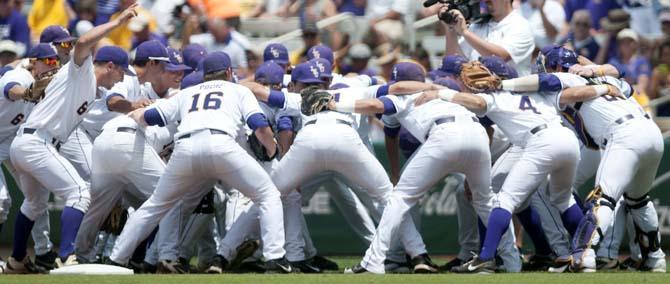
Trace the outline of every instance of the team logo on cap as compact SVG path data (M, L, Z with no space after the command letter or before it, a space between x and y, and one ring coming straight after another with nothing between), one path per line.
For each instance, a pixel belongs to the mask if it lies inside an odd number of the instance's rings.
M319 69L320 72L323 73L325 72L325 65L324 67L323 63L319 62L315 62L315 64Z
M395 80L396 80L398 76L398 72L397 67L394 67L392 72L392 76L394 79Z
M316 79L317 78L319 77L319 71L315 68L313 67L315 66L310 66L310 70Z
M276 48L272 47L270 48L270 52L274 58L279 58L280 54L279 50L275 49Z
M174 56L178 64L182 64L183 63L183 59L180 53L178 52L174 52Z
M314 57L315 58L321 58L320 53L317 49L312 49L312 54Z

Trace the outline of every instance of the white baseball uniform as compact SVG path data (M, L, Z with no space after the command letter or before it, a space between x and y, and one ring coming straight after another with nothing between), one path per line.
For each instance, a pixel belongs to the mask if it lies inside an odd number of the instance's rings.
M492 194L490 190L490 153L488 149L488 138L484 129L477 121L474 115L461 106L439 100L432 101L418 107L414 106L414 100L419 94L408 96L388 96L384 98L392 103L395 111L393 116L385 116L383 120L387 126L394 128L404 127L423 144L406 164L399 181L389 198L374 238L360 265L372 273L384 273L384 260L395 233L404 226L414 226L411 218L407 218L406 214L419 200L424 193L435 183L451 172L464 173L473 192L473 205L482 218L487 218L491 208ZM404 240L405 249L410 248Z
M261 113L260 107L248 89L230 82L220 81L210 81L181 91L172 98L157 103L154 109L159 115L160 123L171 124L180 121L174 151L164 174L160 179L157 188L150 198L129 219L109 259L119 263L126 263L135 248L148 235L158 222L179 200L184 200L185 205L194 200L199 201L218 180L241 191L259 206L260 214L264 257L268 260L284 257L284 234L283 217L280 201L280 195L265 172L237 143L234 137L226 133L238 133L243 121L254 115Z

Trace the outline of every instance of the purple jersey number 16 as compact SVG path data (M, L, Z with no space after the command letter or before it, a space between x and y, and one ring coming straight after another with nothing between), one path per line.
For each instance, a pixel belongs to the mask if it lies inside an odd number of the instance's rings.
M535 114L541 114L531 103L531 102L528 96L522 96L520 102L519 108L524 111L528 110L532 110Z

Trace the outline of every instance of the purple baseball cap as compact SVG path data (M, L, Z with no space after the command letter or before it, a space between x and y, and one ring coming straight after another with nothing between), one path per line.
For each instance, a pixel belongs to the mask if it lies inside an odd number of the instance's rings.
M40 43L53 43L51 42L59 43L75 41L77 38L71 36L68 30L62 26L58 25L52 25L45 28L40 35Z
M38 59L49 58L54 58L58 57L57 51L56 50L51 44L47 43L39 43L31 48L25 57L30 58Z
M278 84L283 84L284 69L275 62L271 60L265 62L256 70L255 75L255 81L262 84L269 84L273 85Z
M291 82L298 82L308 84L318 84L325 82L319 78L321 78L319 73L318 68L309 62L305 62L295 66L291 73Z
M395 82L402 81L412 81L425 82L425 72L422 66L418 64L411 62L402 62L395 64L393 68L391 81Z
M129 60L127 52L119 47L115 46L104 46L97 51L94 58L94 62L111 62L123 69L124 73L131 76L135 76L135 73L129 69Z
M483 56L479 58L479 61L485 66L493 73L502 78L507 79L509 78L509 68L503 59L494 55L489 56Z
M183 63L183 59L181 53L177 50L171 47L168 47L167 50L170 58L170 62L166 65L165 70L168 71L173 72L186 71L190 71L193 69L192 68L184 64Z
M555 45L546 47L541 50L542 55L544 55L544 67L554 68L560 66L567 69L574 65L578 63L576 53L573 51L563 47Z
M329 61L331 65L334 63L334 56L333 52L331 48L325 45L321 44L320 44L310 48L307 53L307 57L309 61L310 60L316 58L323 58Z
M195 71L184 77L181 82L180 88L183 89L200 84L204 82L204 73L201 71Z
M143 62L153 60L166 62L170 62L170 58L166 47L160 42L156 40L150 40L142 43L136 48L134 61L139 62Z
M283 44L279 43L271 43L264 49L263 56L263 61L266 62L272 60L281 65L287 65L289 62L289 56L287 48Z
M435 70L429 72L429 76L433 79L436 79L440 77L453 76L459 76L462 66L462 64L468 62L469 60L463 56L459 54L453 54L443 57L443 58L441 67Z
M208 74L224 70L230 69L232 65L230 57L226 53L221 51L210 53L204 58L203 63L203 70L204 74Z
M199 62L204 59L207 54L206 49L202 45L198 44L190 44L183 48L182 52L184 64L190 67L195 70L198 66Z
M327 60L323 58L315 58L308 61L313 65L316 66L318 71L319 71L319 75L322 79L324 78L328 78L328 79L333 77L332 72L332 64Z
M442 77L444 78L440 78L433 82L435 84L443 86L453 90L460 91L461 91L461 88L458 82L454 79L446 77Z

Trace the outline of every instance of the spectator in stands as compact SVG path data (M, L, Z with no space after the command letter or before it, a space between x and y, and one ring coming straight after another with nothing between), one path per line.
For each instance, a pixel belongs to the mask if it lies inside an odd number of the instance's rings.
M113 14L120 10L121 2L122 0L96 0L96 18L94 24L96 26L108 22ZM71 6L76 6L73 4L83 0L69 0Z
M650 82L647 89L647 94L651 100L664 96L670 95L670 40L665 39L657 49L658 64L653 69L651 76ZM657 112L657 116L670 116L670 104L663 104L658 107Z
M230 27L239 30L241 9L239 2L236 0L187 0L189 4L193 9L197 15L201 17L205 16L208 18L224 19Z
M647 59L639 55L638 51L639 45L639 35L631 29L623 29L616 36L618 48L618 56L611 59L608 63L614 66L619 70L623 70L625 74L625 80L632 85L638 85L637 91L646 91L646 87L648 82L651 71L650 63Z
M168 46L168 41L167 37L157 33L150 30L150 20L145 14L141 14L136 17L130 20L128 24L128 29L133 33L133 37L131 43L131 49L135 49L137 46L143 42L151 40L156 40L167 46Z
M372 36L367 38L372 42L366 42L374 48L383 43L389 42L394 43L398 42L405 34L404 19L410 9L410 5L414 2L407 0L368 0L367 5L366 16L369 20L369 25Z
M261 17L283 17L287 16L288 12L289 1L285 0L260 0L257 4L253 11L250 13L249 17L256 18Z
M616 38L619 32L624 29L629 28L630 24L630 16L622 9L615 9L608 12L607 18L603 18L600 24L602 32L605 34L605 39L602 43L598 54L596 57L595 63L602 64L617 56L617 40Z
M289 8L289 15L293 16L296 15L299 17L301 22L317 22L323 19L334 16L338 13L335 5L332 0L306 0L302 1L295 1ZM328 42L324 42L336 51L342 47L342 36L338 30L336 25L332 25L325 27L324 39Z
M13 62L17 59L18 53L17 49L18 49L16 43L10 40L3 40L1 41L0 42L0 66L4 66Z
M301 28L302 35L301 35L303 42L303 47L291 53L290 57L290 61L292 65L296 65L307 60L307 51L312 47L317 45L321 43L319 37L319 29L314 22L307 21L302 23Z
M7 39L11 40L18 44L20 53L19 56L21 56L31 47L31 38L30 29L27 23L26 17L17 10L15 6L15 0L0 0L0 40Z
M533 33L529 23L518 11L513 9L511 1L504 1L484 0L487 9L491 15L491 20L487 22L467 25L466 21L460 11L454 10L449 11L457 20L452 24L448 25L446 36L446 55L461 54L471 60L484 56L496 55L511 63L521 76L529 75L531 71L531 57L535 47ZM447 7L443 6L440 11L447 12Z
M49 26L56 25L67 27L69 19L67 9L70 9L66 0L35 0L28 15L28 23L31 29L33 41L37 40L44 29Z
M588 10L592 18L592 25L596 30L600 30L601 26L600 25L601 19L608 17L610 10L617 9L621 8L617 0L564 0L564 7L566 15L566 20L571 22L573 14L577 11L584 9Z
M132 46L133 31L129 30L128 23L117 28L110 33L108 37L114 44L126 50L130 50ZM156 24L155 19L151 13L142 7L138 7L136 10L139 16L149 19L149 30L153 32L156 28ZM110 19L112 20L119 16L125 9L137 1L135 0L121 0L121 7L120 12L113 14Z
M431 65L430 58L430 56L427 50L420 45L418 46L417 46L414 52L412 52L410 56L412 60L416 61L416 63L421 65L425 70L431 70L433 69Z
M68 30L73 31L76 36L83 34L78 32L77 25L80 25L80 30L82 26L90 26L92 27L96 20L97 16L96 12L97 8L96 1L94 0L78 0L72 10L68 10L70 20L68 26Z
M556 42L559 33L565 24L565 14L562 4L556 0L529 0L522 3L520 10L523 16L530 22L534 36L536 49L540 49L545 46Z
M350 60L350 64L343 64L340 69L342 74L346 74L353 73L362 75L375 76L376 72L369 68L368 65L370 59L372 55L370 48L364 43L357 43L350 47L348 52L348 56Z
M245 50L249 49L244 45L247 44L232 34L235 32L226 22L226 20L221 18L209 18L206 23L208 32L192 35L186 31L194 28L185 28L184 40L183 44L196 43L205 47L208 52L221 51L225 52L230 56L231 60L232 66L238 76L243 77L247 75L248 64L247 57ZM197 24L197 21L188 21L188 23Z
M375 64L380 67L380 74L387 82L392 80L393 67L400 59L400 48L395 48L391 50L385 50L380 54L377 57Z
M661 27L662 38L664 39L666 38L670 38L670 10L663 10L659 15L659 20Z
M658 15L655 5L652 0L626 0L622 2L623 9L630 15L631 19L630 28L638 34L642 38L650 39L659 37L661 35L659 22L655 20Z
M366 0L334 0L335 4L337 7L338 12L342 13L347 12L351 13L356 16L360 17L365 16L366 10Z
M566 39L562 42L567 47L574 50L577 54L585 57L594 62L600 48L599 44L591 34L591 18L589 12L586 10L579 10L574 13L570 24L571 30L568 34Z

